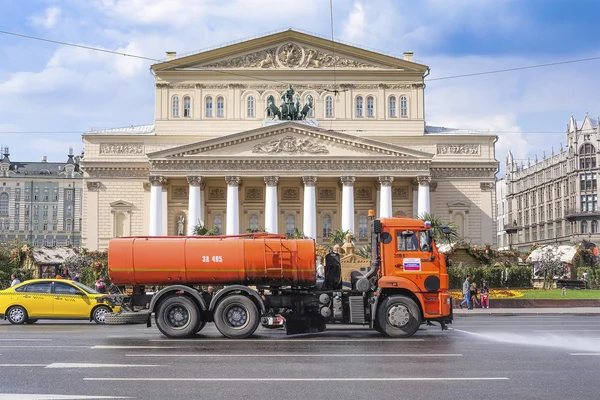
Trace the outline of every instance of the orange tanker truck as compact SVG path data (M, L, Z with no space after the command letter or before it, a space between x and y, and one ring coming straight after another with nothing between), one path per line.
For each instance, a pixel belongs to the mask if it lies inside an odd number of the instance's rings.
M351 282L342 282L339 254L332 252L325 257L325 279L316 279L316 247L313 239L289 239L281 235L261 233L232 236L182 237L126 237L111 239L108 249L108 270L113 286L134 286L134 295L107 295L103 301L122 307L122 313L107 315L106 323L144 322L151 327L151 314L155 314L155 322L160 331L169 338L183 338L192 336L201 330L207 322L213 322L220 333L229 338L245 338L253 334L259 325L270 328L284 326L288 334L324 331L327 324L339 323L369 326L385 335L393 337L411 337L422 323L438 322L443 329L453 320L451 298L447 291L449 283L444 256L439 253L433 239L430 223L410 218L371 218L371 265L368 271L351 273ZM143 287L158 286L163 288L148 299L144 312L135 312L132 304L145 304ZM203 291L201 286L218 285L224 287L212 295Z

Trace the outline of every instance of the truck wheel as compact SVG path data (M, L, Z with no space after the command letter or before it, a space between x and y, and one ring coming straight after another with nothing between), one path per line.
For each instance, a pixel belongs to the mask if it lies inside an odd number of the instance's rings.
M161 303L156 313L155 319L158 328L164 335L170 338L185 338L193 336L201 323L200 318L200 313L195 303L191 300L183 296L174 296L168 298Z
M403 296L392 296L385 299L380 306L377 315L377 321L382 333L390 337L403 338L410 337L419 329L421 322L421 318L420 311L416 303L410 298Z
M201 321L197 328L196 327L195 333L198 333L199 332L205 327L206 323L205 321Z
M254 302L247 297L242 295L231 295L220 301L216 307L214 315L214 322L217 328L224 336L234 339L246 338L252 335L256 330L260 321L259 312Z

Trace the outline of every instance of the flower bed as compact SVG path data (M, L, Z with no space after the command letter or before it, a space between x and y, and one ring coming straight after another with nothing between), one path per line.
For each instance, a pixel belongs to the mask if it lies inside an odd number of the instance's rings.
M512 298L516 298L525 297L525 292L517 290L499 289L489 289L489 297L492 299ZM448 292L455 298L461 298L464 296L460 290L452 290Z

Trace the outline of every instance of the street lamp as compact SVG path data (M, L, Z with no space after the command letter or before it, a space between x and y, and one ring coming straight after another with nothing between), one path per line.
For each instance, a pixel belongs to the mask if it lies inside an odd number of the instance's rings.
M517 233L521 228L517 226L517 224L516 220L513 220L512 226L510 225L506 227L504 231L509 235L509 250L513 251L512 250L513 244L513 234Z

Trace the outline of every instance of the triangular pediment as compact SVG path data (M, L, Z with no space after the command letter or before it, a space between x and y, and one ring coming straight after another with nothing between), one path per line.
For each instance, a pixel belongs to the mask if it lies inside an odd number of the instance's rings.
M423 73L429 68L424 65L338 42L332 43L331 40L296 31L292 29L234 44L152 65L153 71L184 70L188 68L225 69L321 69L330 68L342 69L347 68L392 69Z
M470 207L471 206L467 203L462 201L455 201L447 203L448 207L452 209L465 209Z
M134 206L133 203L128 202L123 200L118 200L113 202L112 202L109 204L111 208L116 209L126 209L131 208Z
M335 131L328 130L293 122L283 122L278 124L177 147L148 154L149 160L166 159L187 159L198 158L207 159L211 158L222 159L232 158L237 159L275 158L288 159L292 158L321 159L371 159L375 157L380 159L431 160L434 154L423 152L399 146Z

